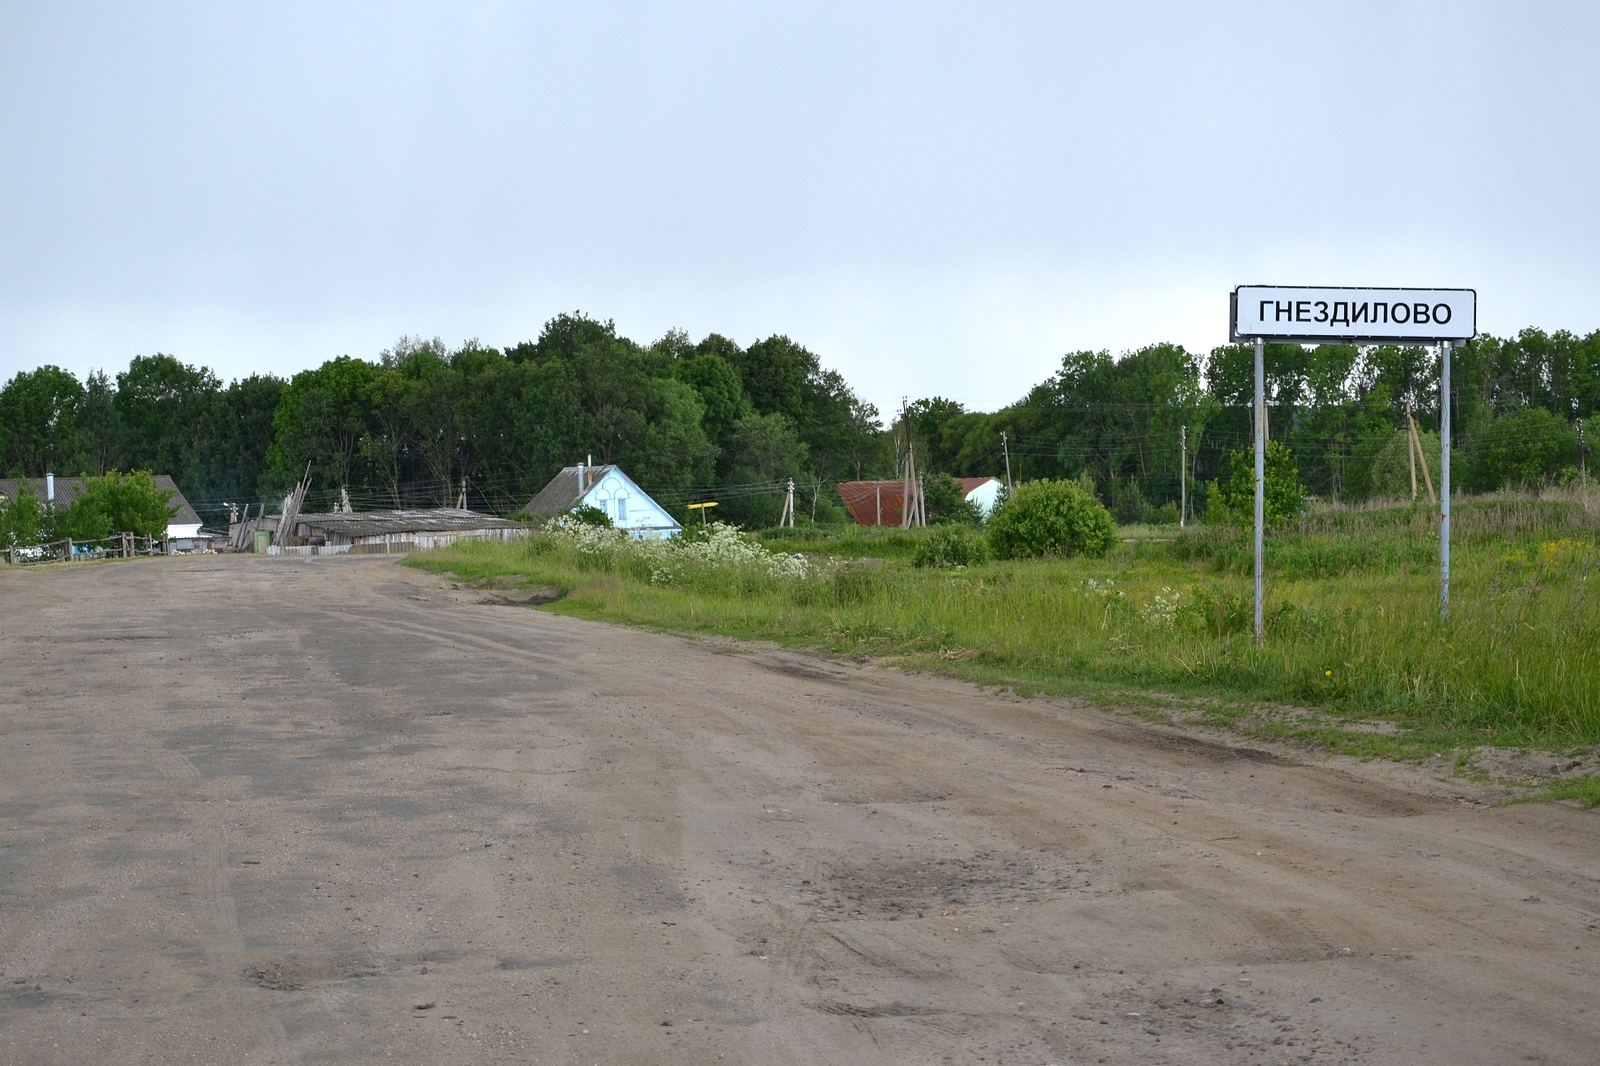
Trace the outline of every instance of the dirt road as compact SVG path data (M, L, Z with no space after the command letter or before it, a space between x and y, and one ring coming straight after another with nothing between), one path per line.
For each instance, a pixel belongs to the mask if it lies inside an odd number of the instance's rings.
M1427 775L1288 761L1173 734L1070 703L1008 700L953 683L591 624L493 604L385 560L244 557L156 560L0 575L0 1063L1593 1063L1600 1060L1600 816L1553 804L1493 809L1463 801Z

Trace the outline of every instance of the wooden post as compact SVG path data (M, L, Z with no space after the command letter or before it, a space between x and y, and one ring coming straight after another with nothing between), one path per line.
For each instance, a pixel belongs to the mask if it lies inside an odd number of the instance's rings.
M1415 503L1417 495L1416 466L1415 438L1410 428L1406 430L1407 436L1408 464L1410 480L1411 501ZM1406 416L1409 427L1414 427L1414 423L1411 416L1411 405L1408 399L1406 406Z

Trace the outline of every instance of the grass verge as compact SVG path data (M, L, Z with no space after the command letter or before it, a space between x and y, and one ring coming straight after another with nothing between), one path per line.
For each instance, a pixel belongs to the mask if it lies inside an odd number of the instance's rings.
M1419 509L1324 509L1270 539L1266 647L1254 648L1247 543L1240 532L1205 528L1125 541L1108 558L989 563L960 570L917 570L905 560L915 546L916 531L857 531L821 539L767 540L768 546L812 555L810 577L779 576L745 565L662 566L627 551L585 551L563 537L538 534L518 544L469 543L409 558L410 565L471 580L508 578L559 587L567 595L545 609L596 620L763 641L942 674L1026 694L1083 695L1148 703L1153 713L1356 755L1410 757L1474 750L1478 746L1559 748L1600 742L1600 605L1589 582L1600 564L1593 518L1579 506L1508 499L1459 504L1450 623L1439 621L1433 518Z

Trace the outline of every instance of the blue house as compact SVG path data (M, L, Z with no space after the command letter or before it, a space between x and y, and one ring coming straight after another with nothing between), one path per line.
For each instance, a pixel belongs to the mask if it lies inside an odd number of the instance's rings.
M642 539L671 537L682 531L680 524L615 465L594 466L579 464L563 468L526 507L529 513L552 517L566 513L582 504L605 511L614 526Z

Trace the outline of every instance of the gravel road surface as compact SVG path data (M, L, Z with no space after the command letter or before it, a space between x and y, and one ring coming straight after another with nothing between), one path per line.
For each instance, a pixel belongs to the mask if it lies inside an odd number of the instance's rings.
M1438 775L1340 762L1303 763L1066 701L1011 700L956 683L717 642L683 640L505 606L380 558L281 559L234 555L0 573L0 1063L1592 1063L1600 1061L1600 817L1563 804L1490 808Z

